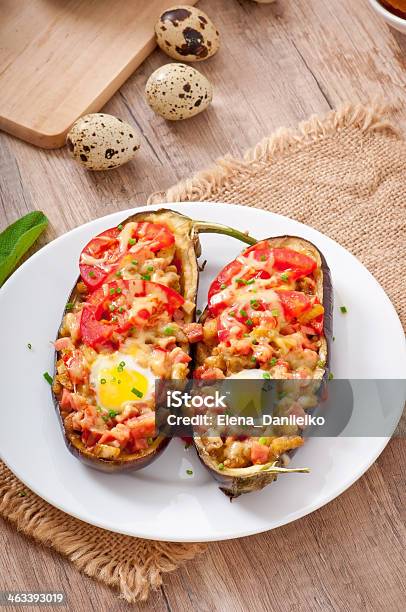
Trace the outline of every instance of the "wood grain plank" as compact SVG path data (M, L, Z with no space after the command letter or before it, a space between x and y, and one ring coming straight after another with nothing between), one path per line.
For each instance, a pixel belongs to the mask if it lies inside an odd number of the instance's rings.
M0 128L38 146L50 148L63 146L66 133L75 119L86 112L98 111L155 47L153 27L160 13L171 5L171 0L151 0L146 3L140 0L122 3L118 0L70 0L46 2L42 0L32 0L28 3L20 0L2 2L2 19L0 23L0 34L2 42L0 49ZM195 0L191 0L187 4L194 4Z
M363 478L341 496L326 506L305 518L273 531L247 538L210 545L208 554L198 558L164 579L164 588L173 612L192 608L200 611L245 610L272 610L276 612L289 612L293 610L326 611L382 610L401 611L403 607L406 585L404 572L406 537L405 525L394 505L394 492L388 485L389 478L405 451L405 440L392 440L379 463L375 464ZM404 495L406 480L404 472L399 480L390 479L398 495Z
M167 612L167 606L161 590L152 593L149 601L145 604L132 605L119 598L116 592L77 571L74 566L63 557L51 550L18 533L9 523L0 519L0 544L1 548L0 563L0 590L13 590L62 592L66 594L67 605L60 608L52 607L42 608L51 610L56 609L78 611L95 612L112 609L119 611L150 610L152 606L158 612ZM21 606L7 606L7 610L21 612ZM24 606L24 610L38 612L39 607Z

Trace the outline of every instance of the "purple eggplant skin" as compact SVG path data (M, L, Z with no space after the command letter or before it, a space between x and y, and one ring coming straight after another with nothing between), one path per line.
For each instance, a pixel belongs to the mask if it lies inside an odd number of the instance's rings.
M179 213L169 210L161 209L157 211L149 211L137 213L126 219L121 223L147 221L165 224L175 233L176 255L181 265L181 293L185 299L196 304L196 299L199 275L197 258L200 254L200 244L193 220ZM52 390L52 398L61 428L65 444L70 452L79 460L86 465L103 472L119 472L129 470L135 471L143 468L158 458L170 442L170 437L158 436L149 448L135 453L124 455L116 459L105 459L97 456L84 446L78 433L66 431L60 404L62 389L60 383L53 383ZM73 303L83 300L77 288L78 279L67 301ZM60 356L56 350L54 368L54 381L57 381L57 363ZM193 322L195 315L195 311L185 315L186 322ZM190 347L186 343L181 347L187 351Z
M321 378L321 388L326 385L330 372L330 356L333 334L333 289L330 269L324 256L318 248L312 243L299 237L286 235L265 239L274 247L288 247L292 248L299 247L311 256L317 260L320 271L316 280L316 293L324 307L324 342L319 352L320 359L325 361L324 373ZM238 470L239 476L235 475L236 470L218 469L216 464L204 449L199 438L194 438L194 444L200 460L220 486L220 490L232 500L242 494L260 490L278 478L278 473L264 471L260 465L255 471L252 466ZM207 307L202 314L199 321L203 324L208 315ZM195 354L195 366L200 365L198 355L199 350L197 346ZM244 470L249 470L250 474L244 477ZM293 456L296 451L290 451L289 457Z

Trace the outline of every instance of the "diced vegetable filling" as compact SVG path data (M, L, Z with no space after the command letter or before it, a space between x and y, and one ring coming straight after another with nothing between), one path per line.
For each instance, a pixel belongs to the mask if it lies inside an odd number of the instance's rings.
M253 369L265 379L302 380L321 379L324 373L325 363L323 325L324 308L319 298L322 275L320 260L316 260L315 252L289 247L274 247L266 239L245 250L237 259L226 266L212 283L208 296L208 313L203 326L203 341L198 345L195 378L202 379L245 378ZM300 446L304 441L297 434L285 435L280 431L275 435L259 438L230 436L223 438L203 438L206 449L212 457L218 461L219 469L238 468L275 461L286 452ZM298 399L307 407L314 406L314 396L310 395L310 402L299 397L300 393L296 392L289 398L288 410L295 406L303 409Z
M155 427L155 380L165 378L184 379L188 376L190 358L187 351L189 343L198 341L203 337L202 326L188 322L195 306L180 295L181 274L178 265L174 233L167 227L157 223L142 223L128 222L101 234L87 244L80 256L81 279L78 284L76 301L68 305L55 347L58 352L57 371L54 382L54 390L59 400L61 412L67 432L77 434L86 448L100 458L111 460L126 454L147 450L154 445L157 434Z

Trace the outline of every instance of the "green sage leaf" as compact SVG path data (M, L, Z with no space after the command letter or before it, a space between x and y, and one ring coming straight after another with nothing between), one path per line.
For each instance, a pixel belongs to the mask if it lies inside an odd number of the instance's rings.
M48 220L44 213L37 211L33 211L24 216L8 227L0 234L0 287L14 269L21 258L33 244L44 230L48 224Z

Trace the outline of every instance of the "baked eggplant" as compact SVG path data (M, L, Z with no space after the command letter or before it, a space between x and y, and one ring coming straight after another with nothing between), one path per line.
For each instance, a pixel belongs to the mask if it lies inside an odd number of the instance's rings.
M282 408L297 416L305 415L305 410L316 406L321 386L329 375L330 346L332 335L333 296L330 271L323 255L315 245L301 238L292 236L281 236L263 240L243 251L241 255L222 270L210 286L208 297L208 305L200 320L203 327L203 340L196 345L194 377L201 380L239 378L272 379L289 391L280 394ZM305 468L291 469L286 467L295 448L303 444L303 435L299 429L277 428L267 437L250 437L201 435L193 439L200 459L220 485L220 489L231 498L260 489L271 483L280 473L309 471ZM299 397L299 385L291 384L294 379L306 382L307 392Z
M118 225L93 238L82 251L79 262L80 276L69 296L55 345L55 369L52 389L54 402L66 445L72 454L91 467L107 472L142 468L158 457L171 438L156 435L152 387L156 378L186 378L189 371L190 345L196 338L194 318L198 283L197 257L201 254L198 234L202 232L220 232L252 244L256 241L241 232L219 225L195 221L174 211L162 210L136 213Z

